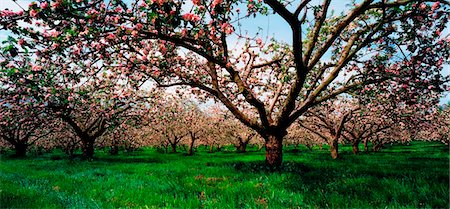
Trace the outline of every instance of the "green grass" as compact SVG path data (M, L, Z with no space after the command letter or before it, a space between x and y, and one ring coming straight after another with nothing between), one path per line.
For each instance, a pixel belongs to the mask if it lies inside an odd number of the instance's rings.
M0 166L0 208L7 208L183 208L378 208L449 208L449 158L448 149L444 144L415 142L408 146L398 144L378 152L362 153L356 156L350 153L350 147L341 148L342 158L337 160L331 160L328 151L315 148L312 152L302 147L298 153L287 148L284 158L284 165L280 172L268 172L263 163L264 152L237 153L228 151L214 153L198 152L193 156L186 156L182 153L172 154L162 154L153 149L149 149L119 156L110 156L101 151L97 152L95 160L90 162L68 159L58 152L46 154L38 157L22 159L14 159L2 156Z

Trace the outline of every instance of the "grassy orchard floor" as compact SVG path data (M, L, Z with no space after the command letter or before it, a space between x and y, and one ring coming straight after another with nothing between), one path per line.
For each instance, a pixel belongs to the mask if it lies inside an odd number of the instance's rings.
M96 155L97 159L91 162L68 160L60 153L50 153L39 157L23 159L12 159L2 155L0 166L0 207L23 208L113 208L120 207L167 208L292 208L297 207L332 208L448 208L449 194L449 159L448 148L443 144L414 142L410 146L396 145L375 153L365 153L355 156L350 153L350 147L342 147L342 159L331 161L328 151L315 148L312 152L303 147L299 152L285 151L285 162L283 170L277 172L259 171L263 166L264 153L255 151L242 154L229 151L213 153L199 152L194 156L185 156L181 153L173 154L161 154L152 149L147 149L133 153L110 156L100 150Z

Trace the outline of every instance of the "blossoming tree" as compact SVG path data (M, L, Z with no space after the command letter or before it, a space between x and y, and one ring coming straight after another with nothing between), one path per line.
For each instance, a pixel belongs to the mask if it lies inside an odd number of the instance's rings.
M111 1L110 5L100 0L80 0L74 1L45 0L31 4L27 11L17 13L6 11L1 12L0 26L23 37L24 43L32 43L46 54L63 54L85 58L105 60L106 64L116 65L131 78L152 79L161 87L176 86L189 86L223 103L237 119L260 134L265 139L266 162L273 167L282 163L282 142L289 126L311 108L338 95L376 83L395 81L400 84L410 85L427 82L431 89L441 89L444 78L441 73L442 65L448 56L449 40L444 38L443 30L446 26L449 11L447 2L426 3L418 0L389 0L383 1L365 0L357 4L349 1L351 5L347 12L336 16L331 10L331 0L324 0L318 3L308 0L296 2L272 0L257 1L211 0L194 0L189 2L178 0L137 0L127 4L119 0ZM247 35L239 30L242 18L252 18L271 13L280 16L291 29L291 44L287 45L276 42L266 43L260 37ZM40 30L18 24L22 19L45 30ZM241 42L236 49L229 39L234 37ZM412 60L421 61L421 69L409 64ZM9 53L16 53L12 46ZM399 60L403 61L402 67L398 65ZM239 9L243 7L247 8L246 12Z

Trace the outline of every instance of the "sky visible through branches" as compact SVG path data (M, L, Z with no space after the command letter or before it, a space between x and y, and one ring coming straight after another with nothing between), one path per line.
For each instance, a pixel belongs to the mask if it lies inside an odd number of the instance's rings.
M270 42L270 38L275 38L279 41L291 43L291 31L288 24L286 24L282 18L269 12L269 16L261 16L254 18L245 19L241 20L241 33L247 33L250 35L255 35L257 33L264 38L263 42ZM28 5L33 1L29 0L12 0L3 0L0 4L0 10L9 9L9 10L18 11L22 9L27 9ZM335 14L343 13L345 14L349 8L345 5L349 2L337 1L333 1L330 6ZM446 91L440 101L441 104L445 104L450 103L450 93ZM0 31L0 41L6 40L7 37L12 35L11 33L4 31ZM237 41L237 36L229 36L231 45L240 45ZM450 75L450 65L444 65L442 73L445 75ZM450 30L448 26L442 33L445 37L450 35ZM310 4L316 5L321 0L313 0ZM129 4L132 0L125 0ZM190 8L189 5L185 5L185 8ZM330 57L330 53L328 53L327 60ZM238 27L235 31L239 31Z

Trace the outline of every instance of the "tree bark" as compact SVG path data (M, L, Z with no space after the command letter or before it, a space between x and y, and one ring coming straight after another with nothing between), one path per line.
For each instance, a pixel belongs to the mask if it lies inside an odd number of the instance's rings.
M92 159L94 154L94 140L88 139L84 139L86 140L82 140L82 147L83 157L86 159Z
M170 144L172 153L175 153L177 148L177 144Z
M283 136L281 135L269 135L265 137L266 159L266 164L271 167L275 168L281 166L282 162L282 142Z
M352 144L352 150L355 155L359 153L359 145L360 141L358 140L353 143Z
M25 157L26 155L26 153L28 146L27 144L19 143L18 143L14 145L15 151L15 157Z
M368 152L368 140L366 139L363 141L364 145L364 151L367 152Z
M330 146L331 157L334 159L337 159L339 157L338 150L338 141L339 140L335 139L331 141Z
M377 152L377 151L381 150L382 146L383 146L382 143L376 143L373 148L373 151Z
M191 138L188 149L188 154L189 156L193 155L193 150L195 139L193 138Z
M245 153L246 151L246 150L248 143L243 142L239 142L239 146L237 147L237 151L241 153Z
M110 154L113 155L118 155L119 151L119 147L116 145L114 145L110 147Z
M214 149L214 145L212 143L209 147L209 153L213 153Z

